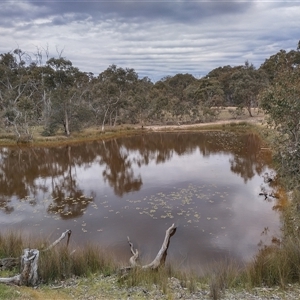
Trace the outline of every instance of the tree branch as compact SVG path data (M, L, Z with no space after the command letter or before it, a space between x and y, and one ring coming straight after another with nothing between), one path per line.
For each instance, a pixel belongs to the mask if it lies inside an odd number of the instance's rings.
M169 247L170 239L175 233L176 231L176 227L174 223L173 223L171 227L169 227L166 231L165 237L160 250L154 260L149 264L140 267L143 269L150 269L154 270L158 268L164 264L166 259L168 247ZM129 263L130 261L130 266L121 269L121 271L126 272L130 270L135 267L138 267L137 261L139 257L139 253L137 249L135 251L133 244L130 240L129 237L127 237L131 252L134 255L130 258Z

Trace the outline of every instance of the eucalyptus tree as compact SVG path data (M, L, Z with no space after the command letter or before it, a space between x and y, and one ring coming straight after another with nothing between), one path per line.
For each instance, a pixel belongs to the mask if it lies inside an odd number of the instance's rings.
M211 78L207 77L203 77L205 78L200 79L197 85L197 88L194 93L195 93L194 99L196 110L194 110L196 114L202 113L203 121L209 121L218 117L219 107L223 106L225 98L221 83L213 77Z
M191 85L198 81L190 74L178 74L174 76L167 78L165 82L168 88L168 97L170 98L169 105L172 115L178 119L178 121L183 120L188 120L190 117L191 108L189 100L187 96L186 89Z
M174 76L167 76L163 78L159 81L155 83L151 89L150 93L152 112L152 118L154 121L167 122L174 122L187 121L190 117L190 102L189 93L186 91L190 85L197 81L191 74L178 74Z
M83 121L89 119L89 112L85 104L84 97L87 92L87 88L86 83L89 82L89 78L86 74L79 71L79 69L73 66L71 61L61 57L59 58L52 58L47 61L44 75L45 77L45 81L50 97L50 105L49 117L50 121L45 131L46 135L51 135L56 131L59 125L63 126L65 134L69 136L72 130L79 129Z
M209 72L206 77L210 79L215 78L221 85L221 87L223 91L225 99L224 98L225 103L223 104L230 106L231 106L235 105L233 96L233 92L231 88L232 82L232 81L231 77L233 73L237 72L243 68L243 66L239 66L231 67L230 65L226 65L226 66L216 68Z
M245 107L248 112L250 117L252 117L251 107L258 107L258 97L259 93L263 88L267 86L267 79L264 73L260 70L256 70L253 64L250 64L247 60L244 66L232 74L231 79L231 86L230 86L232 93L233 98L235 105L236 105L242 108Z
M166 112L168 112L169 108L169 99L167 91L168 87L167 87L166 83L161 80L155 83L152 87L150 91L149 96L151 104L152 109L150 115L149 113L149 118L150 118L152 122L161 122L165 121L166 116Z
M283 167L281 171L291 174L296 178L299 187L300 169L299 165L300 159L300 64L291 69L285 69L278 73L274 79L272 84L260 95L260 106L269 117L269 124L276 130L279 135L277 137L278 139L276 143L277 154Z
M260 70L263 70L266 74L267 75L270 82L271 84L275 79L276 81L276 77L281 75L280 74L285 70L293 70L295 66L299 65L300 63L300 56L299 47L298 45L298 50L292 50L288 52L285 50L281 50L277 53L271 56L267 59L265 61L260 67Z
M30 140L32 136L31 133L30 126L34 124L37 117L36 115L35 104L33 100L36 90L34 81L31 76L29 67L26 64L26 60L29 56L18 48L12 52L6 53L0 55L0 108L1 118L4 123L2 126L13 127L18 140L23 139Z
M127 111L128 102L132 100L132 92L138 81L138 76L134 69L128 69L119 68L115 65L111 65L93 81L92 94L92 101L89 103L99 123L99 117L102 121L102 131L104 131L105 124L108 123L113 126L117 124L118 120L122 121L122 120L127 114L126 109Z
M130 102L129 100L127 108L128 116L128 121L134 123L140 123L143 127L150 118L154 107L153 107L150 96L153 85L152 81L147 77L138 80L131 91Z

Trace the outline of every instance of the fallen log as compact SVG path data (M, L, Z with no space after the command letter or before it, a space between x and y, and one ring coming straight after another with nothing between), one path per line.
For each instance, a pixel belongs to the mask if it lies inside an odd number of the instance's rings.
M143 269L150 269L154 270L164 265L166 259L168 247L169 247L170 239L175 233L176 232L176 228L175 224L171 224L173 225L167 229L166 232L165 237L160 250L159 251L157 255L152 262L146 265L140 266L137 262L139 258L139 253L137 249L134 249L133 243L130 241L129 237L127 237L131 252L134 255L129 258L130 265L121 269L122 274L123 273L131 270L132 268L139 267Z
M39 283L38 270L38 262L40 251L36 249L27 249L29 248L23 250L23 254L21 257L21 270L20 274L12 277L4 278L0 278L0 283L31 286L35 286ZM68 230L62 233L61 237L54 242L48 247L42 251L47 251L51 249L55 246L68 235L67 246L68 246L71 233L71 230ZM9 263L10 262L16 262L19 258L5 258L0 261Z

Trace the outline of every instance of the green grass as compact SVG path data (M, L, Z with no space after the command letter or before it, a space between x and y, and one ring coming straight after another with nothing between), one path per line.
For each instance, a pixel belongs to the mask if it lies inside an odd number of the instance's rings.
M13 300L18 298L19 294L18 294L16 289L12 289L12 288L3 284L0 284L0 300Z

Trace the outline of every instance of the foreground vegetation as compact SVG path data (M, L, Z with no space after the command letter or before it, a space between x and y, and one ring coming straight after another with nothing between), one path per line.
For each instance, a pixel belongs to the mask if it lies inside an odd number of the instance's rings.
M98 246L90 244L82 248L75 247L71 245L67 248L65 244L61 244L46 252L41 252L39 264L41 283L37 289L0 285L0 299L90 299L125 299L129 297L133 299L172 299L184 298L199 299L221 299L227 295L229 299L246 299L247 293L253 293L262 297L268 297L288 293L298 295L300 290L300 241L297 228L300 218L295 218L300 197L296 194L296 197L286 209L283 214L285 235L281 242L262 248L249 264L243 267L239 266L233 261L227 261L211 265L202 275L193 273L189 271L181 271L174 265L169 264L157 271L134 269L125 276L120 270L121 264ZM2 232L0 236L0 257L18 257L24 248L28 247L41 249L45 249L50 241L33 237L25 237L19 232ZM1 277L5 277L14 275L19 272L17 267L9 271L0 271ZM239 298L231 298L235 295Z
M63 245L54 249L46 255L41 255L40 266L40 275L43 281L40 289L14 288L0 285L0 299L65 299L70 298L85 299L90 295L96 299L120 299L130 297L138 299L149 297L160 299L176 299L174 292L195 294L196 299L207 296L218 300L228 288L237 291L259 287L278 286L283 289L292 287L299 290L300 278L300 219L299 215L300 199L300 100L300 72L299 45L297 51L281 51L268 59L258 71L248 63L243 66L233 68L229 66L214 70L203 79L197 80L188 74L165 78L153 85L147 78L139 79L133 69L123 69L112 66L95 78L90 74L83 73L73 67L71 62L61 57L57 59L52 58L44 65L41 59L41 53L37 56L38 60L28 65L25 60L26 54L19 50L12 53L1 54L0 65L0 82L1 86L0 101L2 143L8 143L17 141L26 143L35 137L35 142L48 143L63 143L71 134L74 142L84 139L107 138L121 134L135 134L145 129L144 125L170 123L174 125L216 120L222 113L221 105L234 105L238 108L228 112L235 118L240 118L245 107L252 116L252 105L259 105L268 117L268 127L262 132L273 150L277 173L277 180L287 191L288 203L282 214L283 222L283 235L281 241L274 241L273 245L262 248L251 263L241 268L230 262L213 266L202 276L189 273L183 273L169 266L154 272L143 272L138 269L124 277L117 272L120 266L96 245L90 245L71 254ZM43 248L47 242L29 238L25 241L20 233L0 233L0 257L18 257L25 247ZM18 269L10 271L2 271L1 277L10 275ZM125 125L139 123L139 128ZM82 132L86 126L91 129ZM41 138L41 136L55 136L48 138ZM109 130L103 127L111 126ZM116 131L117 123L120 127Z

